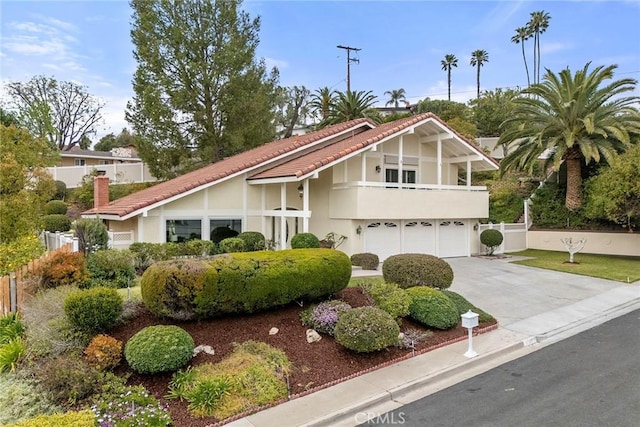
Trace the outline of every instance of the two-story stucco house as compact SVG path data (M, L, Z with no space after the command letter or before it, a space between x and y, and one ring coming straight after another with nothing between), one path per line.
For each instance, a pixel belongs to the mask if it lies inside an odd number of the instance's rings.
M109 203L102 193L109 187L106 178L96 177L96 207L83 213L84 217L99 217L106 221L111 231L133 231L135 241L160 242L193 238L209 239L212 230L222 225L240 231L260 231L279 248L287 248L294 233L311 232L322 238L331 232L348 237L340 248L349 254L364 252L376 253L382 260L393 254L407 252L427 253L442 257L469 256L477 238L473 230L479 219L488 217L488 193L486 188L470 186L472 171L496 170L499 165L478 147L451 129L435 115L428 113L377 126L366 119L358 119L310 133L272 142L250 150Z

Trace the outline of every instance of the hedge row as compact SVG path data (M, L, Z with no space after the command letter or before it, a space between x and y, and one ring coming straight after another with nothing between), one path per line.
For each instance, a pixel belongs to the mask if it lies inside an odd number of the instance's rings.
M167 261L154 264L143 274L141 281L141 292L144 303L151 312L157 315L179 319L209 318L228 314L249 313L287 304L297 300L314 300L337 292L346 287L351 276L351 264L348 256L341 251L322 249L297 249L292 250L233 253L219 256L210 261L184 260Z

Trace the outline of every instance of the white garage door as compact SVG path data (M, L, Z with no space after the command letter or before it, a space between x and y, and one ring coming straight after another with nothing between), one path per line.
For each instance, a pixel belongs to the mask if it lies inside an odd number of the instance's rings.
M401 253L423 253L435 255L442 257L453 257L466 256L468 243L467 238L467 226L464 220L385 220L381 221L377 220L368 223L365 232L365 252L376 253L381 261L390 256Z
M421 253L435 255L436 253L436 238L435 227L436 223L433 221L422 220L424 221L405 221L403 225L404 229L404 253Z
M367 224L365 235L365 252L377 254L381 262L389 256L401 253L400 226L400 221L375 221Z
M444 258L449 257L467 256L467 228L465 222L458 220L443 220L439 222L439 257Z

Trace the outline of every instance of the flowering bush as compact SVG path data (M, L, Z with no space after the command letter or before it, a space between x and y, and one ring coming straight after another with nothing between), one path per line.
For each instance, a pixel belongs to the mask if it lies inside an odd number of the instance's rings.
M330 300L332 301L323 302L310 309L307 316L300 313L304 324L309 327L314 329L319 332L325 333L333 336L335 326L339 319L340 314L352 308L350 305L340 300Z
M28 235L9 242L0 244L0 276L6 275L17 270L28 263L44 254L45 249L39 239L34 235Z
M123 384L113 383L104 388L102 393L95 398L96 403L91 406L91 410L99 427L135 427L150 426L159 427L172 425L172 420L167 408L162 405L142 386L127 386Z

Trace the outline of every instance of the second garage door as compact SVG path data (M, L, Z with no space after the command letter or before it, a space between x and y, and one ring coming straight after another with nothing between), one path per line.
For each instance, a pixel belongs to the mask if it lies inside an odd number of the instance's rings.
M449 257L468 256L467 222L463 220L376 220L367 223L365 234L365 251L377 254L381 261L392 255L400 253L423 253L435 255L442 257Z

